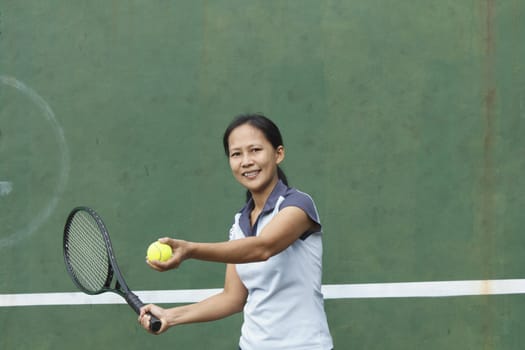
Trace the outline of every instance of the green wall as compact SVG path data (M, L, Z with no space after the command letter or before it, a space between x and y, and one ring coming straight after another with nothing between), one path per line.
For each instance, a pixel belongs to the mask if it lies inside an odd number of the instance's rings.
M130 1L0 0L0 182L12 186L0 196L0 294L76 291L63 266L61 247L62 224L70 208L79 204L95 207L107 221L119 263L131 287L137 290L221 288L225 266L189 260L177 271L159 275L144 264L145 247L158 236L171 235L198 242L226 240L234 212L242 205L243 191L232 177L221 149L222 131L235 114L260 111L275 120L283 133L288 154L283 166L292 184L314 196L325 228L324 284L522 278L525 194L525 4L522 0L364 1L275 0L259 1ZM525 339L522 295L439 298L349 299L326 300L326 309L337 349L522 349ZM127 305L0 307L0 349L82 349L107 348L138 349L158 347L236 349L241 315L212 323L183 326L156 338L141 331Z

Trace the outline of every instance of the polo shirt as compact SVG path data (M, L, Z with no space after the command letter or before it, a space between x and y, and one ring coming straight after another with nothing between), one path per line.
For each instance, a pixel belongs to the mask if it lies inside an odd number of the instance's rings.
M294 206L303 210L314 222L318 223L318 230L306 232L285 250L263 262L236 264L237 273L248 291L248 296L244 309L244 317L239 344L243 350L275 350L279 349L302 350L319 350L332 349L333 345L327 322L321 288L322 266L322 234L320 220L315 204L310 196L279 181L267 200L262 212L253 227L250 224L250 213L254 206L253 200L249 200L235 216L230 232L230 240L241 239L246 237L259 235L270 220L282 209L289 206Z

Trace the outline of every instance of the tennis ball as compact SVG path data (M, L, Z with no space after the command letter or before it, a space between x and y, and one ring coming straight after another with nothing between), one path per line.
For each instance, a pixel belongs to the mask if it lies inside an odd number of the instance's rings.
M172 247L167 244L161 243L157 241L149 245L148 249L147 250L147 256L148 260L153 261L159 261L164 262L168 260L171 256L172 254Z

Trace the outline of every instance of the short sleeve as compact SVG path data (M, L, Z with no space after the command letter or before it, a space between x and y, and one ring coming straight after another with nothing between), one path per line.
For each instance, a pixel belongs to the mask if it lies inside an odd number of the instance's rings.
M321 226L321 224L317 209L313 200L311 196L306 193L293 189L289 195L287 195L280 205L279 210L283 209L290 206L297 207L303 210L309 217L313 221Z

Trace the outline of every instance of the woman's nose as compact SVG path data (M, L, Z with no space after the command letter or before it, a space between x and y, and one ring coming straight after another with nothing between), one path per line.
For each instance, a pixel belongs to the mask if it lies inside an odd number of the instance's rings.
M241 165L244 167L249 166L253 164L253 161L249 153L247 153L242 156L242 160Z

